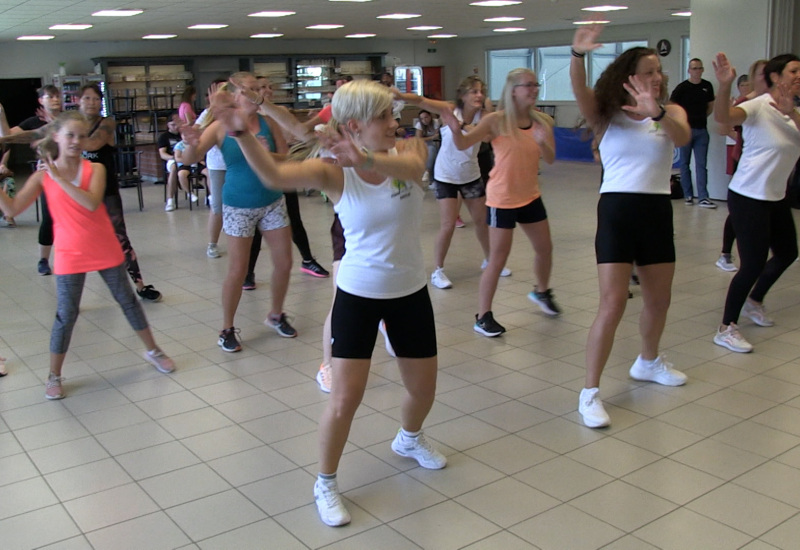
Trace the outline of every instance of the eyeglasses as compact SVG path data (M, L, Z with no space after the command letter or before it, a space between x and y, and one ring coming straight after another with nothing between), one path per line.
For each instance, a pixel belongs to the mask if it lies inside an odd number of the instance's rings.
M525 87L531 89L535 88L539 88L541 87L541 83L537 82L526 82L528 83L521 84L517 84L513 86L514 88L519 87Z

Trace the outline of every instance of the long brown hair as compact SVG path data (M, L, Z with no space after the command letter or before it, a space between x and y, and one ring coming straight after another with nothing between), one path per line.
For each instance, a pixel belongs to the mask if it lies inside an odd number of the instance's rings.
M635 74L640 60L645 57L653 55L658 56L655 49L642 47L635 47L625 51L610 64L603 72L594 87L597 108L598 126L595 130L606 128L611 120L621 109L623 105L629 104L630 96L624 88L622 83L628 83L629 77ZM659 101L666 101L667 97L666 79L662 79Z

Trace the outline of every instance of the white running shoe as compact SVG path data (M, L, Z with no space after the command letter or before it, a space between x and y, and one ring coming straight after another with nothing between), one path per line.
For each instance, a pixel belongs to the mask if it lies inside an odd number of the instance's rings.
M752 351L754 347L740 334L738 327L735 323L731 323L725 330L718 330L713 339L714 343L718 345L726 348L734 352L741 353L748 353Z
M578 411L581 415L584 423L587 427L594 428L607 427L610 423L610 418L605 410L602 402L599 396L599 388L583 388L580 394Z
M507 277L512 275L512 271L506 267L503 267L500 274L501 277ZM485 270L488 265L488 260L484 259L481 265L481 270Z
M331 371L331 365L321 364L316 376L316 380L319 386L320 390L326 393L331 393L332 378Z
M767 315L763 304L756 304L748 299L745 303L741 311L741 315L747 317L757 325L763 327L769 327L774 326L774 321L769 317Z
M172 198L168 199L167 198L167 202L165 206L165 212L171 212L177 209L176 208L175 200Z
M398 430L397 434L391 445L392 450L399 456L413 458L424 468L431 469L440 469L446 466L447 460L445 456L437 450L433 448L422 433L415 437L407 437L403 435L402 430Z
M679 386L683 385L687 382L688 378L685 374L673 368L673 364L665 361L662 355L651 361L644 360L639 355L629 371L629 375L635 380L656 382L656 383L667 386Z
M338 485L335 479L328 481L323 481L318 478L314 486L314 495L320 519L327 525L336 527L348 524L351 520L351 516L344 505L338 489Z
M447 289L452 287L452 283L446 275L441 267L437 267L431 275L431 284L436 287L440 289Z
M734 272L738 270L737 266L733 262L733 257L729 254L721 254L717 261L716 260L715 265L720 269L727 272Z
M207 247L207 256L210 258L220 258L221 254L219 252L217 243L209 243Z

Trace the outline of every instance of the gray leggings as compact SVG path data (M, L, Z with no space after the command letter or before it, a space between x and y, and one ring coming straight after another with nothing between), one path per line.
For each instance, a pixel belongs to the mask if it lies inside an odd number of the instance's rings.
M79 308L85 281L86 273L79 273L66 275L56 275L57 295L58 303L50 340L50 352L56 354L63 354L67 352L76 320L79 313ZM148 323L141 305L136 297L128 280L124 262L117 266L98 271L114 297L121 306L126 317L134 330L139 331L148 327Z

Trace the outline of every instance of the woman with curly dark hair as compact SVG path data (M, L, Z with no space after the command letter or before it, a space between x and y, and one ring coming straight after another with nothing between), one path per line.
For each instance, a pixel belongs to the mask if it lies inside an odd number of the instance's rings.
M601 28L594 26L577 30L573 39L570 72L572 87L580 110L597 137L604 171L598 206L598 221L595 245L598 267L600 302L597 315L590 329L586 349L586 381L579 400L579 411L586 426L594 428L606 426L611 422L598 394L600 377L611 352L616 330L627 304L629 279L635 262L641 286L643 306L639 321L642 342L640 354L629 371L631 378L672 386L684 385L688 377L673 368L658 352L670 302L675 263L675 254L669 180L674 147L688 143L690 131L685 111L678 105L663 105L667 98L665 81L657 53L649 48L632 48L622 54L604 71L593 90L588 87L584 62L585 54L601 46L597 41Z

